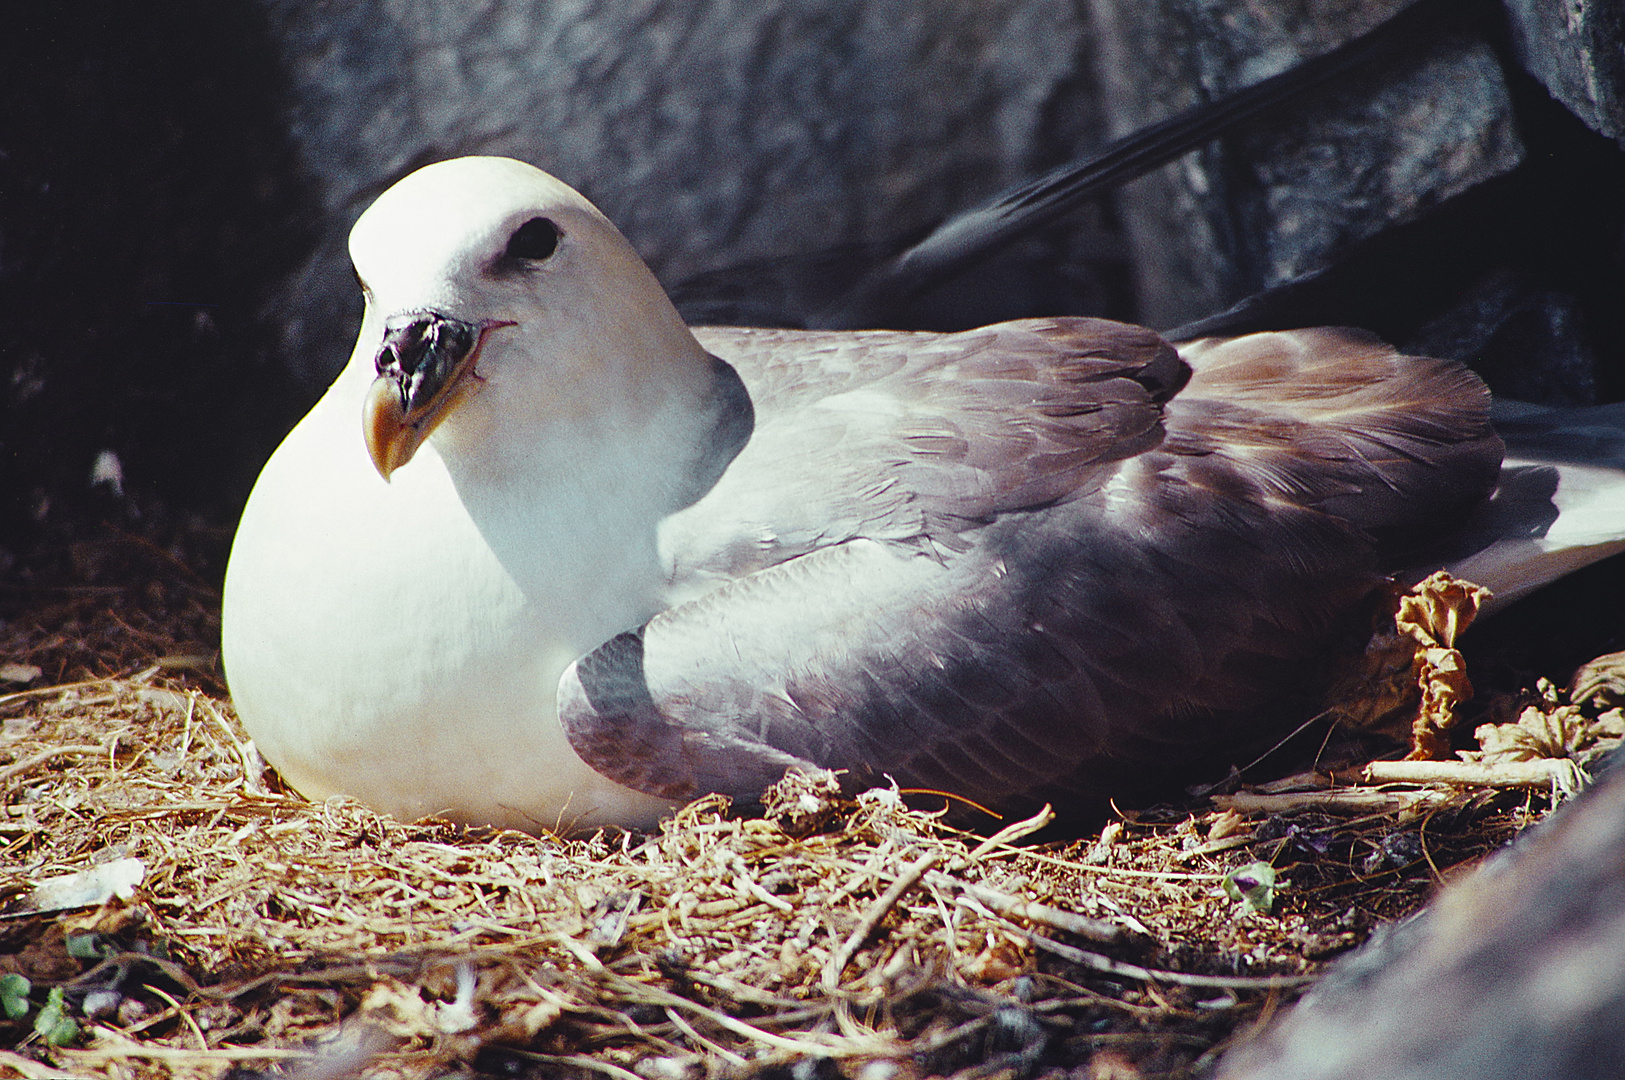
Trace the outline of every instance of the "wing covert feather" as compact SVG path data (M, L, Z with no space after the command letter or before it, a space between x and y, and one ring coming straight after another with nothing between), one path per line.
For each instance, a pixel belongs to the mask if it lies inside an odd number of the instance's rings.
M664 524L661 541L675 583L700 578L708 585L857 537L954 546L959 530L997 515L1073 497L1099 481L1102 466L1162 441L1161 402L1183 382L1188 372L1170 346L1151 331L1099 319L1024 320L957 334L878 331L858 333L710 328L697 331L704 346L737 369L756 403L756 433L708 496Z

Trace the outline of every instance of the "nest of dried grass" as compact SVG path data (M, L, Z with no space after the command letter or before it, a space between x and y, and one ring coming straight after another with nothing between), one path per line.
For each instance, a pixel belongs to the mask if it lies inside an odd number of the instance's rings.
M400 1075L574 1075L676 1080L706 1076L1030 1076L1079 1068L1092 1077L1189 1076L1248 1024L1280 1006L1332 956L1360 942L1375 923L1412 911L1452 869L1500 844L1547 809L1542 789L1457 786L1401 797L1366 787L1368 806L1321 775L1118 818L1092 837L1031 848L1015 842L1042 822L1016 823L992 838L964 834L884 791L846 802L821 778L788 778L761 817L737 816L718 798L693 803L648 837L607 831L582 841L393 821L343 799L311 804L264 772L210 669L211 594L158 561L145 580L100 592L37 592L15 607L0 662L41 669L31 686L0 697L1 891L13 913L0 924L0 971L30 980L22 1013L0 1021L0 1070L28 1076ZM26 914L30 892L43 880L135 857L145 875L131 896L76 910ZM1257 861L1274 866L1278 892L1268 912L1230 898L1225 875ZM39 1021L51 990L78 1032L52 1041Z

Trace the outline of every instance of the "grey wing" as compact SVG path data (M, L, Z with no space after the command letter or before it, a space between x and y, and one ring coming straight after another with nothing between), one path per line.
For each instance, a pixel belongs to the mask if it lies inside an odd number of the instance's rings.
M1454 365L1405 358L1359 334L1328 331L1266 336L1191 349L1192 384L1162 409L1179 380L1103 373L1098 383L1078 380L1072 409L1049 397L1044 421L1082 417L1074 451L1051 432L1052 470L1025 483L1020 462L1010 463L1005 487L981 483L966 461L988 461L980 473L997 477L1005 455L972 445L938 459L929 451L890 469L928 526L918 536L853 534L739 575L584 657L561 681L560 715L575 747L593 767L630 786L676 798L711 790L754 795L792 763L809 763L955 792L988 803L1119 790L1267 724L1259 710L1298 682L1340 624L1381 579L1378 533L1433 519L1443 503L1473 502L1492 484L1499 453L1481 383ZM945 411L975 442L974 408ZM789 465L768 471L790 488L799 482ZM1012 490L1031 500L1011 507ZM1070 488L1045 488L1058 475Z
M871 540L848 541L752 574L653 619L580 660L560 682L560 717L575 748L595 769L628 786L678 799L712 791L754 796L795 763L845 769L867 779L889 776L905 786L947 790L996 807L1024 796L1096 795L1126 788L1125 768L1147 778L1232 732L1228 725L1296 675L1294 665L1323 640L1336 614L1375 580L1357 555L1359 542L1332 520L1298 526L1295 537L1327 588L1307 587L1308 571L1282 582L1270 565L1268 536L1209 545L1177 516L1165 516L1165 547L1146 545L1081 502L1024 520L1013 514L976 531L964 549L938 558Z
M756 431L708 495L662 525L661 540L676 596L690 595L753 571L858 537L952 549L964 529L1004 513L1071 498L1105 480L1110 464L1162 441L1162 404L1189 374L1171 347L1152 331L1099 319L1024 320L957 334L878 332L848 333L713 328L700 334L703 344L738 371L754 402Z
M1458 575L1490 588L1495 593L1487 609L1503 606L1555 579L1625 550L1625 404L1554 408L1498 399L1494 406L1496 428L1508 444L1508 458L1493 498L1476 509L1465 528L1415 560L1407 576L1418 577L1443 563Z

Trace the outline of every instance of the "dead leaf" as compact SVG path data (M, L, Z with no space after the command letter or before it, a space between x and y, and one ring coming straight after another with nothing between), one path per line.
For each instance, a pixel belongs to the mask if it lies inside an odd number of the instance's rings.
M492 1040L508 1039L524 1043L533 1038L543 1029L551 1025L563 1015L563 1009L560 1004L550 1000L524 1002L520 1001L512 1002L503 1010L490 1036Z
M1455 706L1472 698L1473 689L1466 673L1464 659L1455 648L1432 647L1419 651L1416 663L1416 677L1422 692L1417 715L1412 727L1412 748L1406 758L1413 760L1441 760L1449 756L1449 740L1446 733L1456 722Z
M1248 826L1247 817L1231 809L1225 811L1215 818L1210 827L1208 835L1209 842L1220 840L1245 830Z
M1453 647L1457 637L1473 622L1480 608L1492 595L1489 589L1456 578L1441 570L1428 577L1400 599L1396 619L1398 628L1425 645Z
M430 1014L429 1003L423 999L418 990L393 977L383 976L365 994L359 1011L378 1027L390 1035L404 1039L421 1037L430 1038L440 1033Z
M983 985L992 985L1024 974L1029 957L1028 951L1023 944L1007 936L989 931L984 947L979 954L963 967L962 974L970 981Z
M1585 764L1618 745L1625 732L1625 710L1614 709L1595 718L1588 718L1580 707L1573 705L1547 706L1530 705L1524 709L1515 723L1482 725L1474 730L1481 750L1461 752L1462 759L1490 764L1496 762L1567 758Z
M800 838L818 831L836 817L845 801L842 795L838 773L827 770L806 771L790 768L783 777L763 794L763 805L767 817L776 821L787 834Z
M1091 1080L1140 1080L1144 1075L1137 1065L1124 1055L1112 1050L1107 1050L1093 1054L1089 1060L1087 1076Z
M1600 656L1581 666L1571 679L1569 691L1571 701L1577 704L1591 704L1605 709L1625 705L1625 651Z
M1327 708L1343 723L1358 730L1380 732L1411 741L1413 758L1440 758L1449 751L1444 733L1455 723L1455 706L1473 696L1463 661L1454 648L1455 639L1472 622L1490 591L1439 571L1404 593L1391 596L1388 612L1378 615L1361 655L1344 663L1326 695Z
M1456 721L1456 706L1472 698L1473 690L1466 673L1464 659L1454 647L1457 636L1471 624L1483 603L1492 596L1488 589L1454 578L1445 571L1438 571L1400 599L1395 616L1396 628L1419 645L1411 668L1422 695L1411 733L1412 748L1406 758L1413 760L1442 760L1450 754L1447 733Z
M123 858L77 872L41 880L19 906L5 914L50 912L98 905L115 898L128 900L145 876L145 866L139 858Z
M1568 757L1576 750L1589 724L1575 706L1564 706L1550 712L1531 706L1523 710L1515 724L1482 725L1475 732L1482 749L1477 758L1484 761L1518 761L1546 758Z
M1417 646L1413 638L1398 631L1393 621L1399 597L1390 597L1387 608L1378 614L1360 655L1339 660L1338 669L1324 698L1324 707L1346 726L1362 731L1386 732L1398 739L1408 734L1420 695L1412 669Z
M43 673L42 669L36 665L17 663L0 664L0 682L19 684L28 684L41 677Z

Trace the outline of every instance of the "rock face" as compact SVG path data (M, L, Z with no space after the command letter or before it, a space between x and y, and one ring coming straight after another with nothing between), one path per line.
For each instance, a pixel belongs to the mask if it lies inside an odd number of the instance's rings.
M1559 101L1596 131L1625 144L1625 9L1615 0L1504 0L1519 60Z
M8 104L0 139L0 294L10 316L0 365L0 555L61 515L95 521L115 491L104 450L122 465L124 491L230 516L262 460L350 349L360 307L343 248L350 223L378 192L417 164L463 153L513 154L555 171L605 208L698 321L762 321L812 305L942 219L1134 127L1259 79L1356 35L1403 6L1404 0L790 0L559 0L358 0L350 4L270 0L234 5L182 0L141 13L110 0L73 6L12 5L0 13L0 87ZM1625 393L1625 362L1610 368L1597 343L1625 341L1618 291L1618 201L1561 188L1589 175L1599 192L1615 182L1620 155L1596 163L1551 157L1538 142L1546 123L1514 125L1507 78L1481 34L1448 18L1439 32L1131 185L1117 205L1091 204L891 316L890 325L950 328L1029 314L1103 314L1168 326L1341 259L1365 240L1442 202L1453 207L1550 157L1549 175L1521 181L1458 233L1469 236L1550 203L1599 237L1577 262L1574 235L1530 217L1517 244L1549 248L1554 273L1494 259L1400 328L1326 307L1323 321L1358 322L1407 344L1485 360L1497 390L1580 401ZM1507 0L1521 61L1593 128L1620 137L1620 7L1600 0ZM1391 292L1408 255L1367 275ZM1560 357L1531 377L1527 356ZM1141 302L1121 284L1135 264Z
M322 4L277 0L228 6L185 0L142 15L110 0L75 6L11 5L0 17L7 113L0 139L0 293L12 315L0 364L0 557L58 518L93 521L109 509L110 483L91 491L92 468L106 450L122 464L124 491L197 507L238 501L273 445L349 353L360 309L343 244L352 221L378 192L419 163L465 153L511 154L543 165L586 191L620 224L669 284L742 261L891 242L1099 140L1086 27L1071 0L863 0L570 2L391 0ZM1040 242L1048 307L1071 308L1075 237L1089 232L1075 219Z
M261 0L289 82L289 132L327 218L323 242L290 286L284 349L308 379L324 378L345 358L356 300L342 249L349 225L374 196L410 169L435 159L479 152L520 157L559 175L600 205L667 284L751 260L868 245L905 236L1099 140L1085 25L1071 0L993 0L969 5L948 0L797 0L769 5L749 0L536 3L508 0L449 5L429 0L370 0L318 8L295 0Z
M1124 189L1121 204L1138 278L1141 317L1152 326L1169 327L1219 311L1242 297L1325 265L1351 245L1518 165L1523 152L1500 67L1490 47L1471 32L1441 20L1441 29L1309 95L1296 108L1259 121L1240 136L1223 139ZM1343 43L1407 5L1402 1L1215 4L1202 0L1092 0L1111 131L1115 136L1246 85Z

